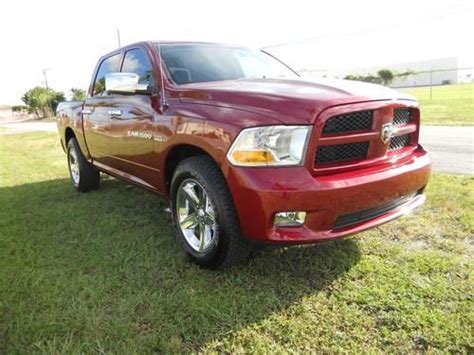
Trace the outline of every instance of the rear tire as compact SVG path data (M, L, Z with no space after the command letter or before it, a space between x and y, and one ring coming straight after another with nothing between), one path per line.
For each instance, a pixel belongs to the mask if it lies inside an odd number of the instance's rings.
M174 225L176 229L177 236L183 247L192 260L198 264L211 269L223 268L238 264L247 259L251 254L253 248L250 242L241 236L240 224L238 219L230 192L223 174L213 161L208 156L194 156L186 159L179 163L174 173L171 185L171 197Z
M76 138L72 138L68 141L67 148L67 158L69 171L72 183L75 189L80 192L87 192L93 190L98 189L100 181L100 173L93 165L89 163L83 155L80 149Z

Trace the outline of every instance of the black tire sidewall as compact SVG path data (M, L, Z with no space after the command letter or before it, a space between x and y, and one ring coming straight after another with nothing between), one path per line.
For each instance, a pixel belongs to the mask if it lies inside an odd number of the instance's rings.
M250 257L253 249L252 243L247 240L242 236L241 229L237 213L231 193L226 180L221 170L215 162L208 156L202 155L188 158L179 163L175 171L171 185L170 194L173 210L173 220L176 230L178 238L187 253L196 263L211 269L217 269L224 268L239 264ZM201 184L213 204L219 229L218 238L215 244L203 253L196 252L191 246L189 246L177 223L176 200L177 190L181 183L188 178L192 178Z
M90 163L86 159L82 153L76 138L72 138L68 141L67 148L67 152L68 168L72 184L75 189L80 192L86 192L98 189L100 181L100 174L98 170ZM76 153L77 162L79 167L79 181L77 184L74 180L72 176L70 164L70 152L73 151Z

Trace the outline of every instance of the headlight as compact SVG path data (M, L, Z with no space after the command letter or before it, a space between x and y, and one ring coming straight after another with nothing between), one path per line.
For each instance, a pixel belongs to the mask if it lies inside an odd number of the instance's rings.
M307 139L312 126L266 126L260 127L245 129L240 133L232 145L227 155L230 162L235 165L242 166L275 166L298 165L303 164L304 155L306 148Z

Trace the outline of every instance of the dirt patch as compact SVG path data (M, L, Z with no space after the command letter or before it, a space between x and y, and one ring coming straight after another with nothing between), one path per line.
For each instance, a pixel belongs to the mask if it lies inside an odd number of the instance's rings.
M408 251L416 251L425 249L428 247L428 243L426 241L422 240L414 240L412 241L411 241L407 244L406 249Z

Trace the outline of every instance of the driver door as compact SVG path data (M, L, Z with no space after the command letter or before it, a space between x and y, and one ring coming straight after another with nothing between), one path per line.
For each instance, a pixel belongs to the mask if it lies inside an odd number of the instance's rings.
M152 98L150 94L137 93L133 94L116 94L111 101L109 115L110 125L107 129L113 143L109 149L111 158L111 167L126 174L127 178L150 188L157 186L157 180L159 173L155 151L154 130L155 111L152 106ZM138 74L139 80L138 84L153 88L155 84L152 75L152 68L147 54L140 48L133 48L125 52L121 72Z

